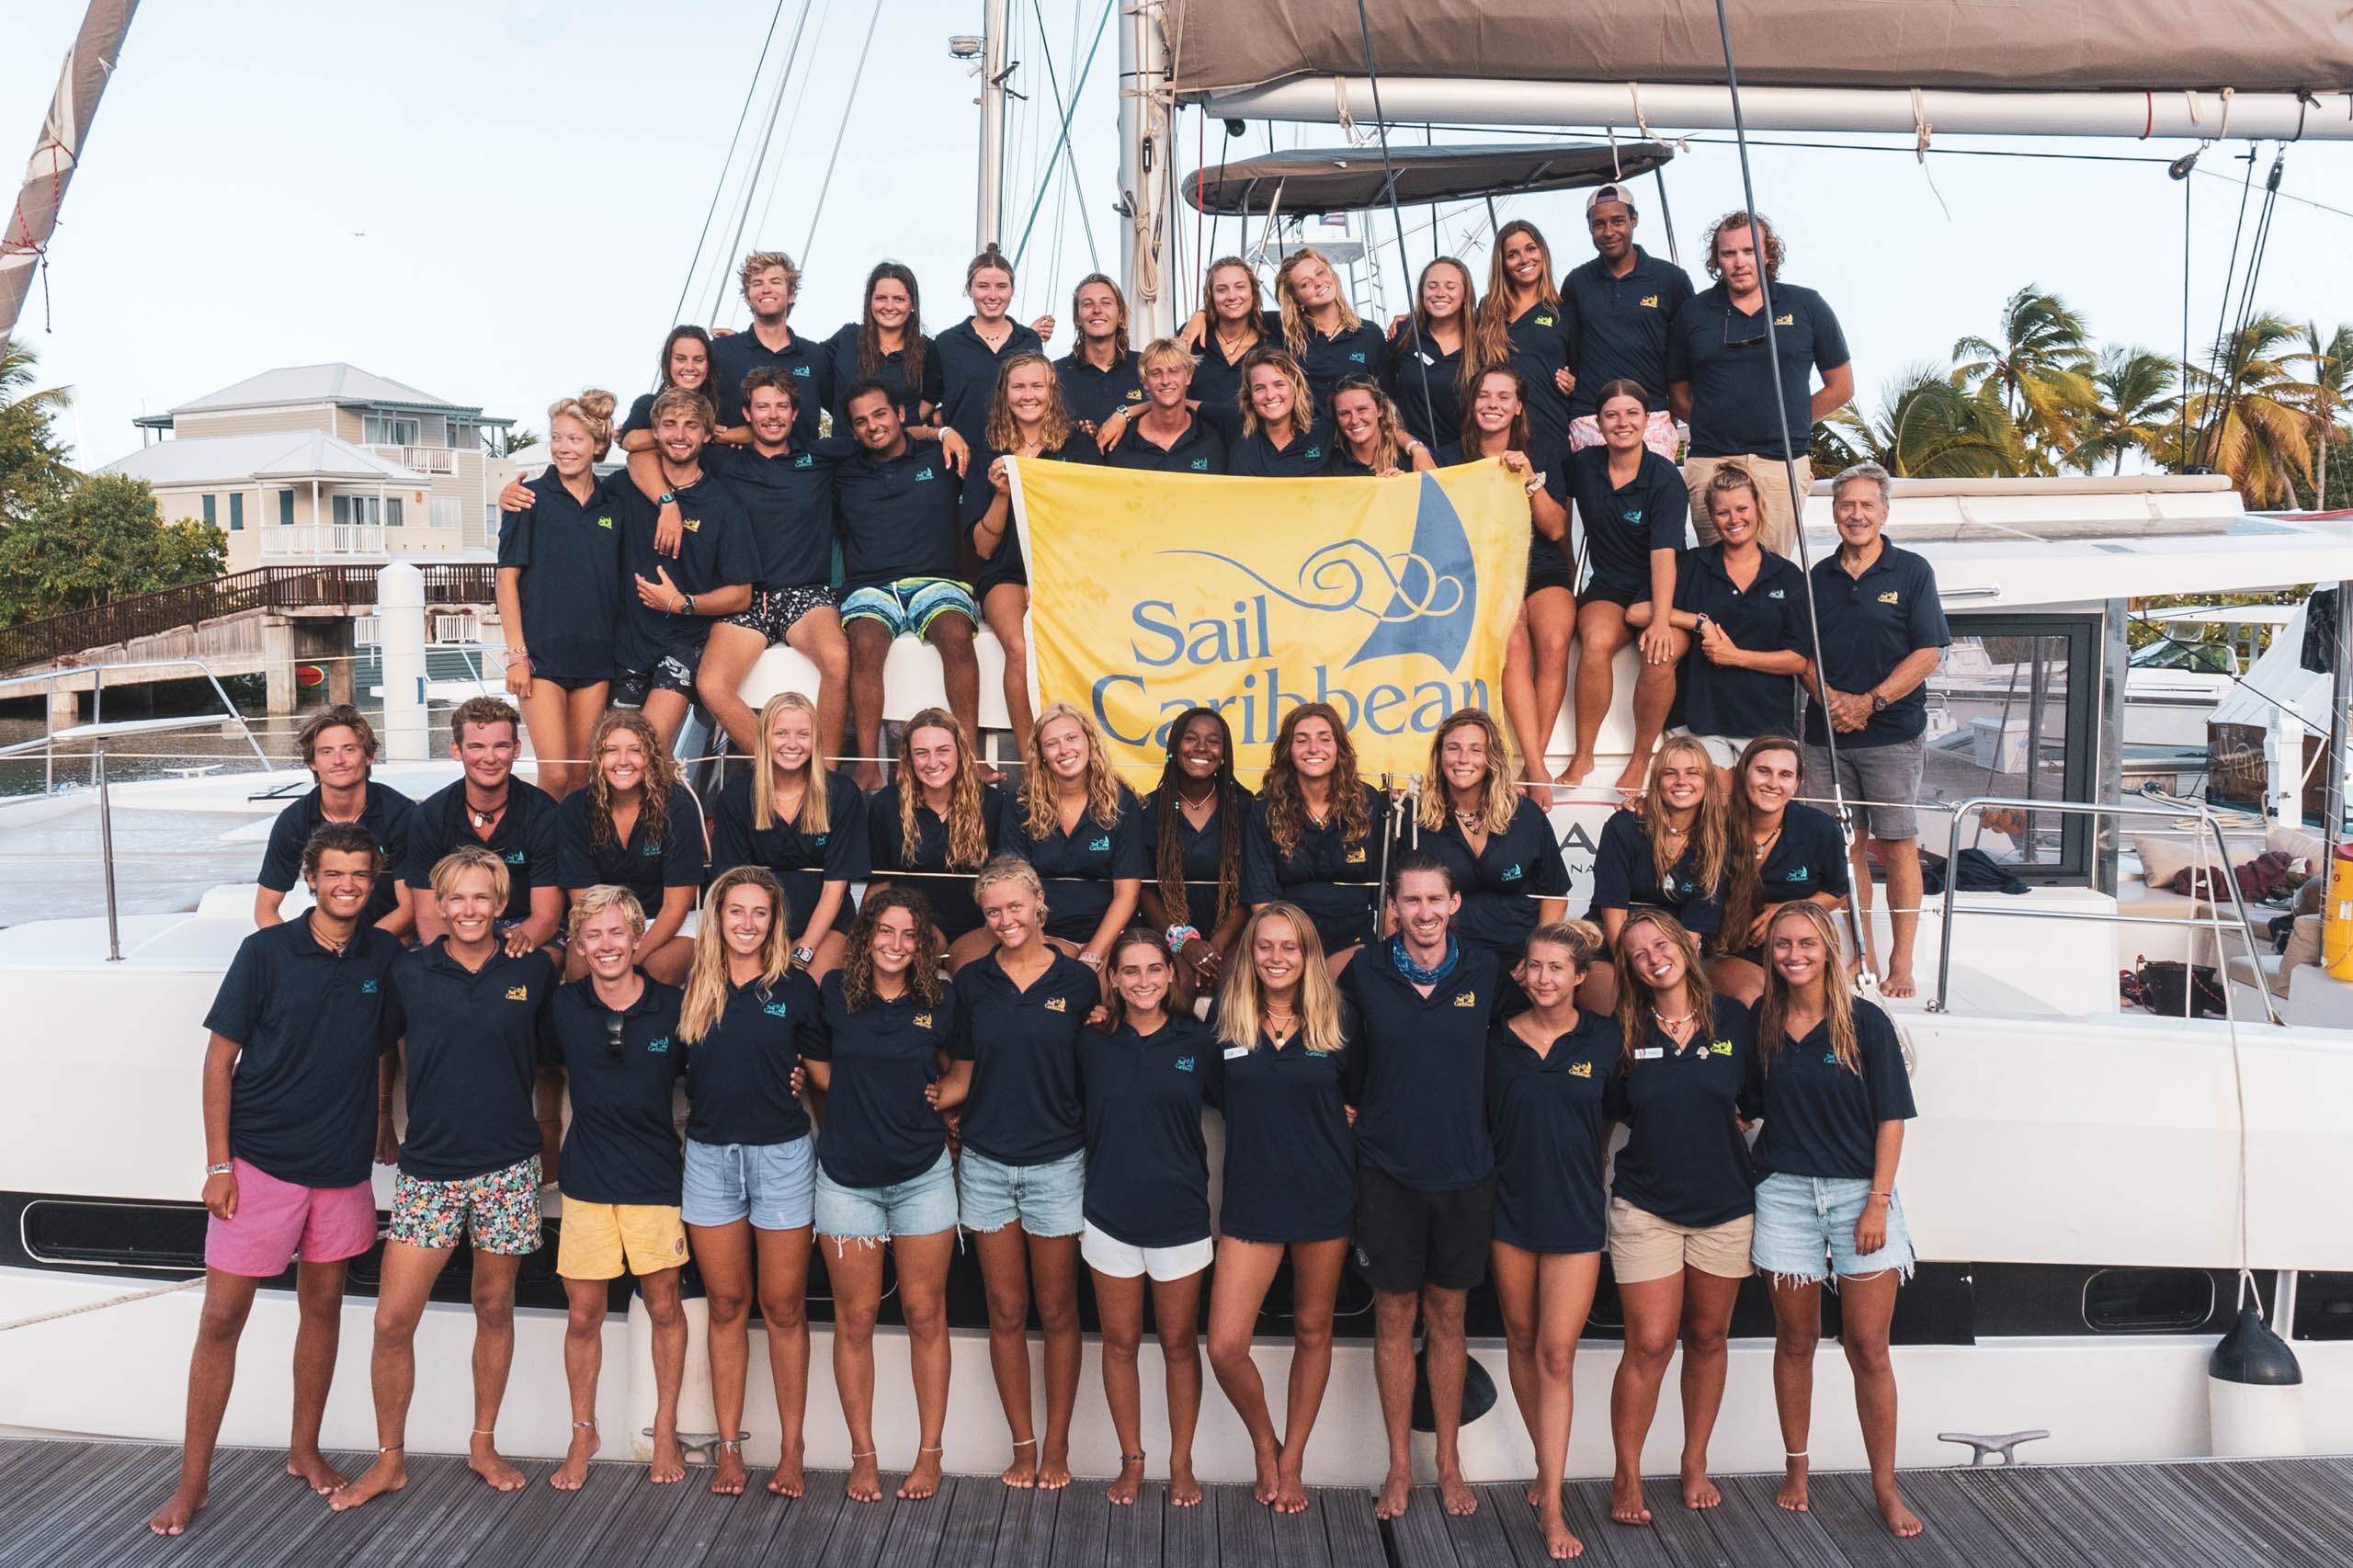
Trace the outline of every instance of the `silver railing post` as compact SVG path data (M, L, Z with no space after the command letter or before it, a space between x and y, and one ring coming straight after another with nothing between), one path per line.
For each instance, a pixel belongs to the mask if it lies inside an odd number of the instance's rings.
M1938 973L1936 997L1927 1010L1940 1014L1946 1010L1955 918L1955 896L1959 879L1957 873L1962 819L1967 812L1964 807L1956 809L1951 814L1944 884L1939 938ZM1850 892L1850 900L1859 903L1858 895ZM1891 943L1893 915L1891 912Z
M105 744L101 742L94 748L94 765L97 774L101 848L106 896L109 952L108 962L121 962L115 864L111 826L110 801Z

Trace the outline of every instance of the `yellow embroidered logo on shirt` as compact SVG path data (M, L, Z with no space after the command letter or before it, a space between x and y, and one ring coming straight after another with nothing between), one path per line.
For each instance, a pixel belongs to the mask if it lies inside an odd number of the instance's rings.
M1643 297L1638 303L1643 308L1657 309L1659 305L1659 296L1655 295Z
M1774 324L1778 326L1794 326L1794 314L1784 314L1775 318Z
M1066 999L1059 996L1047 999L1043 1006L1046 1010L1061 1013L1067 1012Z
M511 987L506 991L506 999L512 1001L529 1001L529 990L527 986L518 985Z
M1878 603L1892 605L1899 604L1900 600L1899 591L1890 590L1881 594L1878 597Z
M1709 1048L1710 1052L1716 1055L1729 1057L1733 1053L1733 1044L1728 1040L1720 1040L1712 1042Z
M1571 1065L1568 1070L1569 1075L1581 1078L1590 1078L1592 1074L1592 1064L1588 1062L1580 1062Z
M1555 325L1555 318L1551 315L1540 315L1535 318L1536 324L1548 327Z
M684 518L682 522L682 527L685 531L692 533L699 533L701 518Z
M1347 864L1362 864L1366 862L1366 850L1361 846L1349 849L1345 858Z
M932 1014L925 1013L915 1016L912 1021L915 1028L921 1029L928 1029L932 1028Z
M1460 1007L1473 1007L1478 1004L1474 993L1466 992L1458 994L1454 999L1453 1006Z

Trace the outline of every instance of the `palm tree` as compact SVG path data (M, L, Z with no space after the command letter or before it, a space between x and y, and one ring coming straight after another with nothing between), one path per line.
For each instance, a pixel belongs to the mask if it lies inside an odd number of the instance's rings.
M2254 505L2295 505L2295 480L2312 478L2310 385L2294 381L2288 367L2299 330L2279 315L2266 313L2215 346L2211 357L2218 369L2191 367L2190 379L2197 389L2187 402L2185 421L2167 433L2165 453L2168 465L2181 472L2215 468L2228 474L2243 495Z
M2353 327L2339 324L2333 337L2324 345L2316 324L2307 324L2299 332L2305 348L2284 358L2311 367L2306 412L2312 429L2314 449L2313 477L2316 510L2327 510L2327 447L2340 435L2339 417L2353 403Z
M64 491L75 475L51 429L51 420L71 405L71 389L58 386L30 392L36 358L31 348L13 340L0 349L0 524L23 519L43 502Z
M2046 472L2056 466L2059 456L2077 444L2074 433L2085 410L2097 405L2088 330L2082 316L2056 296L2029 283L2006 300L2001 313L1998 341L1972 335L1953 345L1954 377L1972 392L1994 388L2000 405L2018 432L2032 467Z
M1824 436L1857 461L1869 457L1897 477L1946 478L2017 476L2028 464L2018 429L1989 382L1972 392L1961 384L1958 373L1949 375L1927 364L1917 364L1902 371L1882 395L1876 421L1851 404L1829 416Z
M2180 405L2172 393L2177 371L2174 359L2142 348L2111 346L2102 350L2093 380L2099 396L2085 414L2080 442L2067 456L2067 465L2092 473L2105 461L2117 475L2128 452L2154 450L2164 437L2165 426Z

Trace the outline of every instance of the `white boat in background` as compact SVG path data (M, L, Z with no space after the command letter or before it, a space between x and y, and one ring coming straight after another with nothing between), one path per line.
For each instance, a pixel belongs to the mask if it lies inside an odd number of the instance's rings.
M2124 739L2130 744L2204 749L2208 743L2206 726L2219 703L2234 689L2265 651L2292 622L2300 626L2300 605L2271 605L2175 607L2150 612L2143 619L2162 623L2164 635L2133 651L2130 665Z

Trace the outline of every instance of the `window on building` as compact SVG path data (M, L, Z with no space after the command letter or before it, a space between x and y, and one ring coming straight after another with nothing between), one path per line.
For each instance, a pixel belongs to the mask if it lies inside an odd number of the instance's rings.
M429 527L438 529L457 529L462 526L462 502L459 497L432 497L429 503Z
M483 534L486 541L494 542L499 536L501 522L500 508L494 504L486 504L483 508Z
M333 520L336 525L357 526L380 524L396 527L402 524L402 501L396 497L381 498L373 495L353 495L338 494L333 497Z
M204 522L209 526L217 527L216 507L216 496L208 494L201 496L201 510Z
M363 442L373 445L415 446L419 444L420 422L415 417L367 414L363 415Z
M290 490L278 491L278 524L282 527L292 527L294 520L294 493Z
M388 497L384 503L384 521L387 527L400 527L404 525L404 503L399 497Z
M242 531L244 526L243 493L233 493L229 495L229 528L231 531Z

